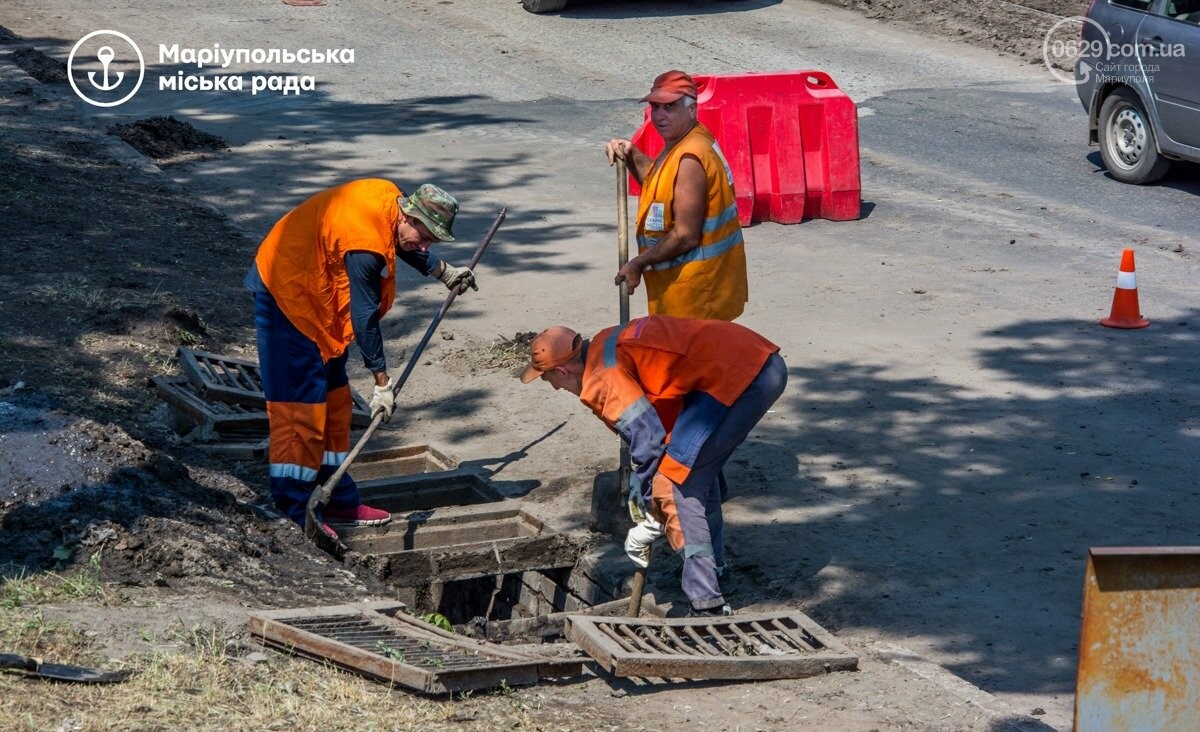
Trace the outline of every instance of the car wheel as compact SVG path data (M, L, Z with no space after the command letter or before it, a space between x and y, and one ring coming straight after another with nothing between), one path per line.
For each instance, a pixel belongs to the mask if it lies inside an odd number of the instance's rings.
M522 6L527 11L540 14L560 11L565 8L568 0L522 0Z
M1157 148L1155 133L1143 106L1136 94L1130 88L1122 87L1113 91L1104 101L1100 110L1098 124L1100 150L1104 162L1111 175L1119 181L1134 184L1143 184L1155 181L1163 177L1170 167L1170 161L1162 157Z

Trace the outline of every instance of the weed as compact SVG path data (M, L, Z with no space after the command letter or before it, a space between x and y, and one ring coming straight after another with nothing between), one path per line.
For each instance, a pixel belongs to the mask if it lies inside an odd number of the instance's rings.
M447 617L439 613L433 612L421 616L421 619L425 622L433 625L438 628L448 632L453 632L453 626Z
M97 552L91 556L87 564L75 572L63 575L51 572L40 574L30 574L22 566L15 575L0 573L0 607L12 609L49 603L59 599L95 599L109 605L113 599L101 579L101 553Z
M406 663L405 655L397 649L388 645L382 641L377 641L376 646L376 652L385 657L395 660L400 663Z

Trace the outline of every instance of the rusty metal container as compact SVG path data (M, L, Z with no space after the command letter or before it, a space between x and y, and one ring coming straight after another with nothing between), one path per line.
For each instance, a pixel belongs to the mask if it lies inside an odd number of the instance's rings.
M1200 730L1200 547L1090 548L1085 578L1075 709L1075 729L1081 732L1117 730Z

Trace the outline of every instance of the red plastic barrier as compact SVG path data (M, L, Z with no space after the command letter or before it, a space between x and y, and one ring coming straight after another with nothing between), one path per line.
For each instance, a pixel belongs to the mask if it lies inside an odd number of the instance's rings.
M743 226L757 220L796 224L806 217L848 221L859 218L861 195L856 104L825 73L818 70L697 76L699 120L713 133L732 171L740 221ZM650 123L648 106L645 121L631 141L651 158L658 156L664 141ZM630 194L640 194L640 186L631 179Z

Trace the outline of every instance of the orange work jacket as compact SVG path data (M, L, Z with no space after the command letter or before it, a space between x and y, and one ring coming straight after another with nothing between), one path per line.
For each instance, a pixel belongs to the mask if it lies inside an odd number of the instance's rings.
M260 245L256 259L257 269L267 289L290 322L302 333L314 341L326 361L340 356L354 339L350 315L349 279L343 261L349 251L369 251L385 257L387 271L381 282L380 316L390 310L395 294L395 229L399 214L398 197L404 195L394 183L380 179L363 179L349 182L316 194L298 206L278 221Z
M680 162L687 154L695 158L703 165L707 185L705 217L698 246L674 259L652 265L643 271L650 314L703 319L733 320L741 315L748 300L748 285L745 249L734 194L732 174L713 136L703 125L697 124L685 137L655 160L642 184L637 221L637 240L639 252L644 252L659 242L673 227L673 195Z

